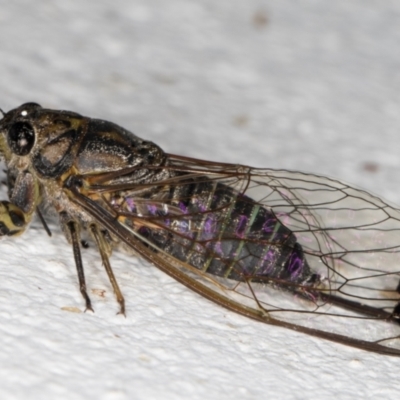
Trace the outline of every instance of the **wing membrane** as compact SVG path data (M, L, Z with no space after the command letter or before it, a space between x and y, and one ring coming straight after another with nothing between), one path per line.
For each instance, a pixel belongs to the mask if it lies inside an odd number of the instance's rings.
M399 298L400 262L400 210L389 205L379 198L335 180L315 175L282 170L256 169L239 165L214 163L171 155L161 179L136 183L128 181L130 171L114 176L83 177L89 182L84 193L79 187L71 188L71 199L87 211L114 237L123 242L156 266L188 287L209 299L234 311L265 323L281 326L363 349L391 355L400 355L400 328L396 322ZM316 283L284 279L272 274L260 274L256 267L248 268L248 264L262 258L262 249L272 246L285 248L289 239L283 235L262 236L248 227L256 224L260 211L273 216L279 224L293 232L303 252ZM228 220L239 201L242 214L236 215L236 223L231 226ZM213 188L214 194L207 197L199 195L198 188ZM216 259L220 266L213 271L209 267ZM241 220L246 216L247 228L242 229ZM236 251L221 251L234 244ZM161 240L153 240L157 234Z

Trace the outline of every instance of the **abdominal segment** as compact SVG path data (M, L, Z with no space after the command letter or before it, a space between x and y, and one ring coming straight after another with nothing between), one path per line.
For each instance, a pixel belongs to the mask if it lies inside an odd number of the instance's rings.
M206 273L239 281L246 281L265 283L272 283L292 291L299 285L303 287L314 284L319 279L310 269L302 249L294 233L282 224L276 215L250 198L223 184L204 179L197 178L151 193L144 203L142 193L139 201L131 196L125 196L125 200L121 206L124 211L136 216L132 224L145 243L155 251L161 251Z

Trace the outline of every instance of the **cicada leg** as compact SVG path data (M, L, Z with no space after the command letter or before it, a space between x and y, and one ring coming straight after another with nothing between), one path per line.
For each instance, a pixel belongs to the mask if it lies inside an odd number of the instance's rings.
M17 206L7 201L0 201L0 236L13 236L22 234L28 225L27 220L31 219Z
M68 228L72 244L75 262L77 270L79 283L80 291L86 303L86 307L85 311L89 310L93 312L94 311L91 304L91 301L87 293L83 266L80 248L80 239L78 231L76 227L76 223L73 221L69 221L66 225L67 229Z
M111 267L109 260L109 253L107 243L105 242L103 234L101 233L95 225L91 225L91 231L93 236L97 244L99 251L101 255L102 261L107 273L115 294L117 300L120 305L120 310L118 314L123 314L125 317L125 301L123 296L121 292L114 274Z
M36 208L36 213L38 216L45 230L49 237L53 236L52 235L52 234L49 227L48 226L39 208Z

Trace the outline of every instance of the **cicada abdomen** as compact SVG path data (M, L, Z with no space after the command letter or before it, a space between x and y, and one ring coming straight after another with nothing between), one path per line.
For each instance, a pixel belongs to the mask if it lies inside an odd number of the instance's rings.
M189 178L180 175L179 183L173 183L136 198L128 193L120 194L111 201L120 211L133 217L131 223L141 237L154 251L163 252L205 273L237 281L271 283L291 291L303 292L307 287L312 288L319 282L319 276L310 269L301 246L297 241L296 235L279 220L272 210L268 209L232 187L205 177ZM116 200L124 198L123 202Z
M364 319L395 320L400 296L395 288L400 277L398 269L390 271L389 265L384 265L382 260L388 257L393 261L397 253L397 244L393 251L384 247L375 248L374 238L382 232L391 232L392 220L385 215L384 205L373 204L367 193L350 188L338 182L312 176L306 181L300 173L294 184L303 184L303 189L290 187L291 173L271 171L269 176L263 171L252 170L252 174L246 179L246 171L237 170L232 176L226 171L225 176L195 176L182 173L176 174L173 167L169 167L169 176L164 186L155 185L135 196L136 190L121 192L111 199L111 204L149 250L164 255L196 269L199 273L224 279L218 281L225 290L241 296L245 303L284 320L296 320L301 314L318 314L321 326L325 325L324 316L342 319L349 311L361 314ZM282 298L277 296L276 289L280 289L292 296ZM306 301L293 300L293 295Z

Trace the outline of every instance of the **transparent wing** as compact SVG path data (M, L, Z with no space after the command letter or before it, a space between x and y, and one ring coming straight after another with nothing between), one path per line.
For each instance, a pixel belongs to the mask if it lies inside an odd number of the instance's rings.
M237 165L214 163L171 155L160 179L136 182L129 179L132 170L86 178L85 192L81 189L82 185L71 188L71 199L95 217L99 224L146 259L185 285L213 301L234 311L269 324L278 325L363 349L391 355L400 355L400 327L397 322L399 310L400 255L400 210L389 205L378 197L335 180L315 175L282 170L258 169ZM284 254L292 254L296 250L304 259L301 278L299 271L288 273L292 266ZM271 249L275 252L273 257L266 261Z

